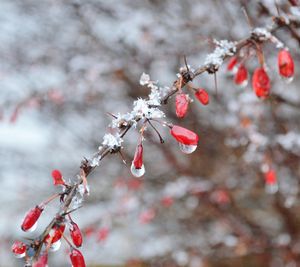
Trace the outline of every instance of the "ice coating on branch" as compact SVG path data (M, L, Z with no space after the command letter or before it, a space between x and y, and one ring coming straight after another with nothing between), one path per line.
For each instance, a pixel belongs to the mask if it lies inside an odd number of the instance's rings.
M93 157L90 162L91 167L99 166L99 163L101 159L101 156L97 155L98 156Z
M275 44L278 49L283 48L284 46L284 45L278 38L271 34L269 30L265 28L257 27L259 28L255 28L252 32L252 34L256 36L261 42L269 40Z
M80 184L78 187L78 192L82 197L86 194L89 195L90 189L88 185L86 185Z
M226 40L222 40L220 41L214 40L214 42L216 45L216 47L214 51L206 56L204 64L207 65L213 65L217 67L218 68L221 64L222 66L223 61L226 56L233 56L236 50L236 42L231 42Z
M259 38L259 40L264 41L268 40L270 39L272 35L266 28L258 27L254 29L253 28L252 34L253 34Z
M269 40L270 41L274 43L278 49L283 48L284 46L284 45L278 38L271 34L271 33L267 28L263 28L259 27L257 28L256 28L252 31L252 35L254 35L259 41L264 42Z
M123 142L123 139L121 138L119 133L113 134L109 133L104 135L102 145L107 146L112 149L117 149L115 148L121 147L121 143Z

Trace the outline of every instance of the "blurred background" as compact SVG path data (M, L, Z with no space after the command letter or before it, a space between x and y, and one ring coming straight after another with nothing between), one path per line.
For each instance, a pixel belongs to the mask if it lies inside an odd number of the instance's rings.
M166 142L162 146L153 131L147 132L144 144L145 176L139 180L130 174L130 165L138 139L137 131L132 131L125 137L123 153L128 162L126 167L118 155L107 156L89 178L90 194L83 207L74 213L73 217L84 233L84 243L81 249L88 266L178 266L201 267L253 266L292 267L300 266L300 205L299 201L300 147L300 80L298 75L300 66L299 41L285 28L275 33L290 49L295 61L296 73L293 83L287 84L279 77L277 70L277 48L272 44L265 45L264 50L272 83L272 92L284 100L258 100L249 85L245 88L236 88L224 65L218 73L218 98L215 93L214 76L205 74L195 79L195 85L205 88L210 93L211 103L204 107L196 100L191 104L187 117L182 120L176 118L173 97L164 109L169 121L194 130L200 137L198 149L191 155L182 154L165 128L157 126ZM162 85L171 86L186 54L190 66L196 68L203 64L206 55L214 49L213 39L239 40L248 36L251 29L242 10L243 6L256 27L268 25L277 11L273 0L254 1L234 0L142 0L105 1L95 0L0 0L0 166L1 172L0 267L23 266L9 251L13 241L33 237L43 230L58 209L58 200L48 206L41 217L36 233L29 234L21 232L20 227L25 212L59 190L52 185L51 170L60 168L65 178L71 178L78 172L81 160L97 151L111 119L107 112L115 114L130 111L134 100L148 95L149 90L139 84L140 75L145 72ZM63 244L60 250L49 255L49 266L70 266L67 245ZM295 1L277 1L281 13L300 17L299 8L291 6ZM277 179L271 190L266 183L264 172L268 165L277 173ZM250 74L259 63L254 56L245 63Z

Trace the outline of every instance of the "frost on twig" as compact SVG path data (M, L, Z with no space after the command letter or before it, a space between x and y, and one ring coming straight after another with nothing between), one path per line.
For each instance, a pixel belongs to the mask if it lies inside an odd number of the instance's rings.
M152 90L151 91L147 99L138 98L133 104L133 108L132 111L122 114L118 113L116 116L115 114L113 119L109 126L113 129L114 133L109 133L105 134L102 144L99 148L100 149L104 146L108 148L111 152L116 151L121 148L121 144L123 140L120 134L120 129L128 126L132 127L136 127L138 122L144 119L150 120L151 119L156 119L165 117L165 113L158 108L161 104L162 99L169 91L169 87L159 87L157 84L158 82L151 81L149 74L142 73L140 80L140 84L145 85ZM91 166L98 166L101 158L98 154L92 159Z
M125 126L132 125L130 126L136 127L138 121L144 118L149 119L155 119L165 117L165 113L158 108L159 105L160 107L162 98L170 91L169 87L159 87L155 81L151 81L149 74L142 73L140 80L140 84L147 87L151 89L149 96L148 94L148 99L144 99L140 98L134 101L132 111L127 113L123 114L118 113L112 121L110 125L111 128L121 128Z
M214 40L214 42L216 45L216 47L214 51L206 56L204 64L208 66L213 66L213 69L216 70L221 66L225 57L229 56L233 56L236 51L236 42L231 42L226 40L222 40L220 41Z
M140 78L140 83L142 86L146 86L151 89L151 91L148 97L147 103L149 104L147 105L159 106L161 103L162 98L168 94L170 90L170 88L166 86L162 87L158 86L158 82L157 81L153 81L150 79L150 75L148 74L143 73Z

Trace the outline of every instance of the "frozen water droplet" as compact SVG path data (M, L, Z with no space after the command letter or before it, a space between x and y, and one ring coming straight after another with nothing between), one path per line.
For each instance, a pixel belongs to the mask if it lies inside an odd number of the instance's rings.
M265 192L269 194L275 194L278 190L278 183L269 183L271 184L266 183L265 188Z
M136 177L140 177L144 175L145 173L145 172L144 163L141 168L137 169L137 167L136 169L134 165L132 162L131 169L131 173Z
M294 78L294 76L289 77L285 77L281 76L282 80L287 84L288 84L292 82Z
M27 232L32 232L36 230L37 226L37 221L33 226L26 231Z
M61 245L61 240L59 240L53 243L52 244L50 248L50 251L54 252L58 250L59 250L59 249Z
M241 84L237 85L241 88L245 88L248 84L248 79L244 80Z
M20 254L15 253L14 256L17 258L21 258L25 257L26 253L25 251L24 253Z
M178 143L179 145L180 150L184 153L187 154L189 154L195 151L197 147L197 145L186 145L182 143Z

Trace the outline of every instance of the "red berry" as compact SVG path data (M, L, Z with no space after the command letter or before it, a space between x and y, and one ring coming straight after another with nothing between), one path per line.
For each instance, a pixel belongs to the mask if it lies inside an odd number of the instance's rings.
M99 231L97 237L97 241L105 241L107 239L109 232L109 228L105 227L102 227Z
M229 60L227 67L228 72L229 71L233 71L233 70L237 63L237 58L238 57L234 56Z
M180 126L174 125L171 129L170 133L178 142L183 144L186 145L197 145L199 139L197 134L187 129Z
M204 105L207 105L209 102L209 96L206 90L202 89L198 89L195 93L196 98Z
M265 180L266 184L272 185L277 183L277 178L276 173L275 171L271 169L270 171L269 169L269 171L265 173Z
M169 207L173 205L174 199L172 197L168 196L164 197L161 199L161 204L165 207Z
M134 158L131 165L131 173L136 177L140 177L144 175L145 174L145 170L143 162L143 147L141 143L136 147L136 149L135 153Z
M91 237L95 231L95 230L94 226L89 226L84 229L84 233L85 237Z
M81 252L78 250L74 248L72 248L71 251L70 256L71 262L73 267L83 267L87 266L85 264L84 258Z
M140 214L139 219L140 223L145 224L149 223L151 221L155 218L156 213L154 209L151 208L145 211Z
M48 260L48 254L44 254L42 255L41 255L37 262L36 261L33 265L33 267L47 267L48 265L47 266Z
M252 79L252 85L253 89L258 97L263 98L265 98L269 96L271 86L269 77L264 68L257 68L254 73Z
M224 190L219 189L219 190L214 191L211 195L211 200L216 203L221 205L225 205L229 203L230 201L230 199L228 193Z
M80 247L82 244L82 235L80 230L77 224L72 221L71 224L71 226L69 230L70 230L70 235L72 239L74 244L76 247Z
M248 81L248 73L246 67L242 64L240 64L238 68L236 75L235 73L234 82L238 85L244 87L247 85Z
M55 169L55 170L52 171L52 173L53 181L54 185L64 185L65 183L63 179L63 177L60 171Z
M26 250L26 246L23 242L19 241L15 241L13 244L11 249L13 253L14 253L16 257L20 258L25 256Z
M64 223L60 225L54 225L51 230L49 234L45 237L45 242L48 242L51 238L51 244L55 243L56 242L61 239L62 236L65 229L65 225Z
M43 210L44 209L36 205L36 207L29 211L25 217L23 222L21 226L21 229L24 231L28 231L32 230L32 232L35 228L35 226Z
M185 94L181 93L176 95L176 99L175 103L176 109L176 114L178 118L184 118L187 113L188 109L189 101L188 96Z
M294 62L292 57L288 50L284 49L282 49L278 54L278 66L280 75L285 78L290 78L294 76Z
M141 169L143 165L143 148L142 144L140 144L136 147L135 156L134 154L133 164L136 169Z

